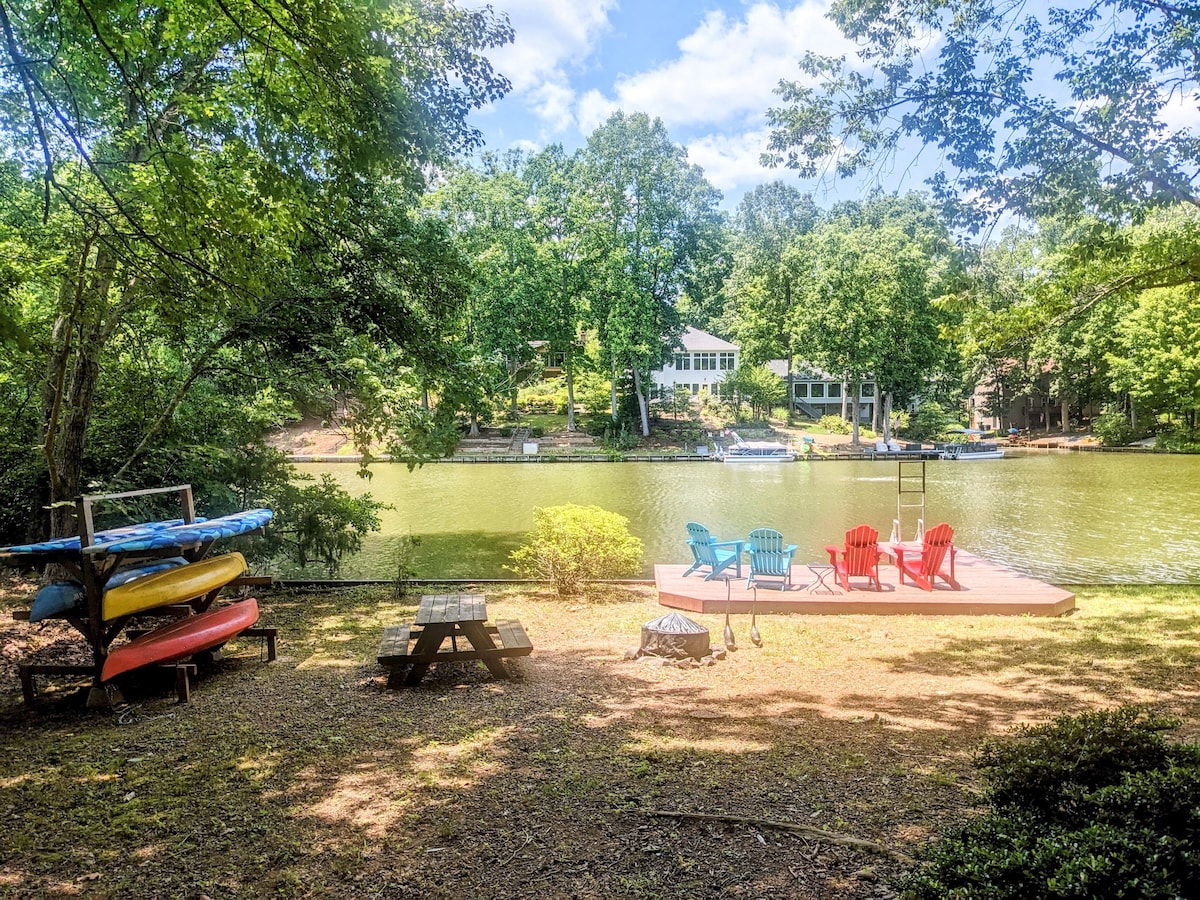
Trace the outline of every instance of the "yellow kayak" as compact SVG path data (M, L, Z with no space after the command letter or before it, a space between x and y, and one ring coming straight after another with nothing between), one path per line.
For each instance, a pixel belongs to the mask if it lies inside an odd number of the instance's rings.
M108 590L103 596L103 619L107 621L146 610L185 602L205 595L224 586L245 572L246 564L242 553L230 553L149 575Z

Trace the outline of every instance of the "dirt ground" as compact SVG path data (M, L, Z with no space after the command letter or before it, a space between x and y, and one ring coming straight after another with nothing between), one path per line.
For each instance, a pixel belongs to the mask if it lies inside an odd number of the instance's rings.
M230 645L230 656L200 678L187 705L175 705L168 683L145 677L124 683L128 704L115 710L85 711L76 684L53 679L32 709L22 705L14 667L19 658L62 659L80 643L63 624L39 628L10 620L9 611L27 603L31 582L0 585L0 821L0 896L594 898L624 897L871 898L895 896L893 877L907 868L898 858L772 827L770 821L809 826L911 855L944 826L973 814L980 786L970 761L980 740L1019 722L1042 721L1057 713L1137 701L1184 718L1183 739L1200 735L1200 662L1194 613L1200 590L1132 588L1082 591L1077 612L1066 618L801 616L758 617L763 647L750 644L748 616L733 617L737 650L710 667L684 668L625 658L645 622L664 613L648 587L611 588L588 600L560 601L526 586L482 585L492 618L519 618L537 647L532 657L509 663L517 678L497 682L478 664L437 665L419 687L390 690L375 657L383 625L412 619L417 597L397 598L389 587L307 594L272 591L261 595L262 623L280 630L280 657L268 665L253 642ZM719 644L723 618L696 615ZM676 818L678 811L750 820Z

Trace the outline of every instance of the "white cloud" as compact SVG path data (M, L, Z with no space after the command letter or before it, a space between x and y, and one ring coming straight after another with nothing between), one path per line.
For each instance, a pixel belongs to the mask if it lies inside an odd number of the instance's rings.
M709 134L689 142L687 148L689 161L699 166L704 170L707 180L724 193L735 192L743 188L760 183L768 177L768 171L759 164L759 156L766 146L770 132L764 128L738 134ZM779 173L775 173L773 177L785 177Z
M528 104L531 109L551 132L562 132L575 122L574 106L576 97L575 92L565 83L554 81L547 81L528 92Z
M827 0L806 0L787 10L763 1L748 7L743 19L732 19L720 10L708 13L694 32L678 42L680 56L658 67L616 81L613 102L625 111L641 111L661 118L667 126L760 122L766 109L776 101L773 91L780 79L798 76L797 61L810 49L826 54L852 54L853 48L826 17Z
M576 113L576 117L580 132L587 136L606 120L614 112L619 108L619 104L596 90L592 90L585 93L578 101Z
M1193 93L1187 96L1180 95L1165 104L1159 114L1159 119L1172 131L1188 128L1195 130L1200 130L1200 93Z
M608 14L617 6L617 0L507 0L495 5L508 15L515 32L513 43L489 52L488 57L496 70L511 80L514 95L525 99L530 109L547 123L552 130L562 130L569 126L575 93L570 84L568 69L586 59L609 28Z

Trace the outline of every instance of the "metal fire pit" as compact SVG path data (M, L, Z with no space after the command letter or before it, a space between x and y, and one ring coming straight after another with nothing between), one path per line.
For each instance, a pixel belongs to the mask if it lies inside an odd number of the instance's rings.
M710 655L710 639L708 629L677 612L673 612L642 625L639 655L650 655L674 659L692 658L698 660Z

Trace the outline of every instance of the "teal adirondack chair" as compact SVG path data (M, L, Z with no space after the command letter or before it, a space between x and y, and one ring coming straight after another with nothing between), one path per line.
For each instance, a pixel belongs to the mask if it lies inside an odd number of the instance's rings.
M706 527L694 522L689 522L686 527L689 535L688 544L691 548L695 562L683 573L684 577L702 567L710 567L710 572L704 577L707 582L731 566L735 567L736 577L740 578L742 573L741 566L742 551L745 545L745 541L727 541L719 542L714 540Z
M748 589L760 578L781 579L780 590L785 590L791 586L791 568L793 555L797 549L797 545L784 545L782 534L778 531L766 528L759 528L750 532L749 539L750 573L747 582Z

